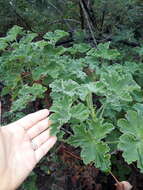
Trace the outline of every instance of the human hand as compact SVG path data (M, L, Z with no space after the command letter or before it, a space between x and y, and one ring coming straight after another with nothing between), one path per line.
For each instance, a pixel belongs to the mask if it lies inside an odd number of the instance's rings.
M23 182L43 156L47 154L47 153L56 142L56 137L50 137L50 129L48 128L50 124L48 116L50 112L46 109L30 114L19 120L13 123L6 126L0 128L0 190L14 190Z

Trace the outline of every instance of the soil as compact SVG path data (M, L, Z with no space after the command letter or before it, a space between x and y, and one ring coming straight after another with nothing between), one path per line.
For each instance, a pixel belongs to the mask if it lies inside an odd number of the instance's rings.
M41 164L39 164L35 170L36 175L37 173L37 178L36 182L37 184L38 190L116 190L115 184L116 182L114 179L110 174L106 174L102 172L93 165L89 165L85 166L80 158L79 153L79 149L76 149L66 144L61 143L58 147L58 148L57 152L58 160L54 161L49 161L44 160ZM112 169L113 173L118 180L121 181L128 181L132 184L133 188L131 189L136 190L142 190L143 188L143 176L137 168L135 164L130 165L130 166L125 163L122 157L121 153L117 153L116 157L116 159L117 157L115 165L114 163ZM47 171L43 171L40 166L40 165L44 165L48 167L48 174L46 173ZM51 160L53 155L49 155L47 158L51 159Z

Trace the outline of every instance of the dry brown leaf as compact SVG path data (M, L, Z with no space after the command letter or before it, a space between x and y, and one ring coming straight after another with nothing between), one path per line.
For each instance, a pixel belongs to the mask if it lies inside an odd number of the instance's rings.
M132 188L132 186L129 182L125 181L121 181L123 182L119 182L115 184L116 186L116 190L131 190Z

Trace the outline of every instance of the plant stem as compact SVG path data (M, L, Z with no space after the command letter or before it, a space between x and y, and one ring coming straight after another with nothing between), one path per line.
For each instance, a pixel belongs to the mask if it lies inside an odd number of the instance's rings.
M115 177L111 171L109 172L112 177L113 177L117 184L119 184L120 183L116 177Z
M92 93L89 93L86 99L87 105L88 107L91 112L91 116L94 121L96 120L96 116L94 106L93 107Z

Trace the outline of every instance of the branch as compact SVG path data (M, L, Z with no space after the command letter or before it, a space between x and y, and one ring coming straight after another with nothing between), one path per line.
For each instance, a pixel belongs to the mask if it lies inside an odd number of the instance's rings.
M82 8L85 15L85 17L87 21L88 26L92 37L93 39L93 41L95 45L96 47L97 45L96 37L95 39L93 28L92 30L93 27L92 22L91 24L90 19L88 14L85 8L82 0L80 0L80 4Z
M99 30L103 31L104 20L105 16L105 10L104 10L102 15L101 24L101 29Z
M84 19L84 15L80 2L79 4L80 12L81 24L81 29L84 29L84 23L85 25Z
M94 26L94 24L97 29L98 30L99 30L95 16L94 17L94 12L91 6L90 1L91 0L88 0L85 4L85 0L82 0L82 2L87 13L89 18L92 23L93 27ZM93 14L91 14L92 12Z
M129 46L134 47L140 46L141 44L140 43L125 41L126 40L122 41L119 41L119 43L122 43ZM101 39L96 39L97 44L98 43L102 43L110 41L112 41L112 35L109 35L108 37ZM57 42L56 45L57 46L65 45L66 44L75 42L74 41L74 39L72 38L69 39L64 41ZM86 38L83 40L88 41L90 40L90 41L94 39L90 37L91 38Z

